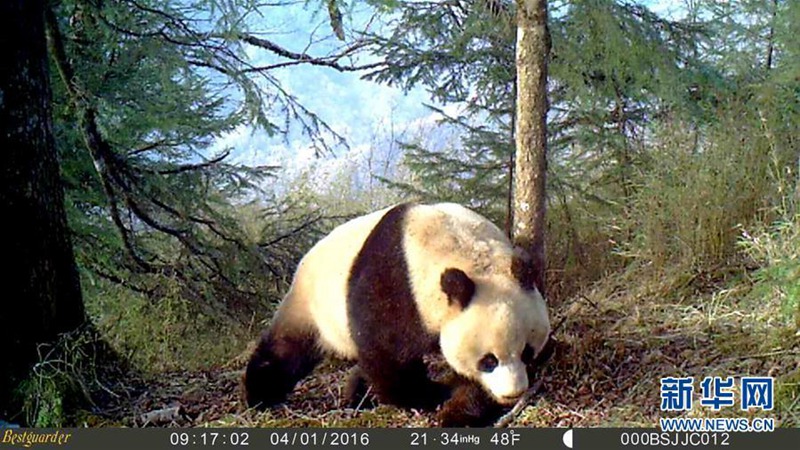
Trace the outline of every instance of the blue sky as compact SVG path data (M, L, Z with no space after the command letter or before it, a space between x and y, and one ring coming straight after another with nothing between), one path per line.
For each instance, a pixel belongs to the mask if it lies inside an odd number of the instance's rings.
M330 68L304 65L275 69L270 74L278 79L285 90L295 96L301 104L318 115L336 132L346 139L352 151L362 151L373 143L378 135L387 135L390 128L401 131L422 121L430 121L432 114L422 103L431 103L427 95L421 88L405 92L398 88L361 80L359 73L338 72ZM268 8L261 24L252 28L265 31L265 37L292 51L320 55L344 44L332 36L329 18L325 11L317 12L315 4L300 2L295 5L277 8ZM298 127L285 138L281 136L271 137L250 127L241 127L218 140L216 147L233 147L233 161L250 165L277 164L286 167L288 172L293 173L315 160L313 149L307 137L300 135ZM254 65L274 63L275 59L261 49L251 48L248 53ZM335 154L324 158L330 160L345 158L346 148L338 147ZM367 17L363 11L350 11L349 20L363 20Z
M390 127L400 134L411 133L423 126L434 123L437 116L423 105L432 101L421 87L405 92L398 88L361 80L358 73L341 73L329 68L301 65L277 69L270 73L281 82L284 89L293 95L307 108L317 114L334 130L346 139L350 146L350 154L343 148L321 160L316 158L308 138L294 132L285 137L271 137L250 127L242 127L218 140L216 148L233 147L233 161L251 165L280 165L285 168L284 175L290 178L311 164L333 170L347 159L354 160L373 145L388 145ZM299 0L295 5L265 8L264 14L252 28L263 32L265 37L292 51L320 55L344 44L333 37L327 12L317 7L321 2ZM683 1L659 0L646 0L642 2L655 12L666 16L679 14L683 7ZM367 22L370 16L366 7L346 13L346 19L355 29ZM270 55L262 50L251 48L249 54L254 65L276 62ZM451 105L446 108L451 113L458 107Z

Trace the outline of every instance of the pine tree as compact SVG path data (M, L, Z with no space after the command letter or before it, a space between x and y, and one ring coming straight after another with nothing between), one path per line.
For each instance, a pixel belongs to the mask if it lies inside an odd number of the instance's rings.
M363 44L351 40L321 55L295 51L263 37L256 26L263 21L253 19L270 7L246 0L228 2L139 0L118 2L67 1L51 5L47 21L54 72L55 134L65 173L70 224L74 234L79 265L86 275L158 298L170 291L218 314L248 317L265 299L275 279L290 273L295 257L286 257L287 240L278 240L274 247L260 245L244 231L236 219L237 206L258 201L265 209L284 211L289 207L267 190L275 167L247 167L230 162L231 149L213 150L214 141L227 133L252 126L275 136L290 132L306 135L321 154L345 141L283 88L271 73L274 69L311 64L345 72L378 66L380 62L358 66L349 62ZM280 227L270 227L262 242L271 242L297 225L288 214ZM268 64L257 66L250 60L253 54Z

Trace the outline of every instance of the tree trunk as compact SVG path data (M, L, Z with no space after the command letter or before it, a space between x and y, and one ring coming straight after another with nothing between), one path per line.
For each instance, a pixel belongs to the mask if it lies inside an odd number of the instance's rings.
M11 402L13 389L28 373L37 356L37 344L53 341L59 333L74 330L86 322L77 270L67 226L63 191L52 130L50 103L51 99L44 22L45 0L3 0L0 4L0 47L3 53L4 68L0 73L0 146L3 150L0 168L0 206L3 212L5 226L3 252L5 263L0 325L0 345L2 349L0 360L0 417L10 417L17 409Z
M775 30L777 14L778 8L779 10L778 0L773 0L772 7L772 14L770 22L767 40L768 47L767 50L767 55L765 65L767 71L771 70L773 65L773 59L775 42Z
M547 24L547 9L546 0L517 0L517 31L516 54L517 83L516 118L516 146L513 242L529 253L530 259L518 259L513 270L523 286L529 288L536 286L544 296L546 259L545 255L546 169L547 164L546 153L547 140L546 121L548 107L547 98L547 64L550 46L550 39Z

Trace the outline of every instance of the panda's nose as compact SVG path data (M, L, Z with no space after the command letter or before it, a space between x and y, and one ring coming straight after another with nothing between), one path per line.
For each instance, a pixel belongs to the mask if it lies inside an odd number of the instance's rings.
M500 402L505 404L512 403L518 399L524 392L527 388L527 377L524 366L520 363L500 364L490 373L482 374L482 383L493 396Z

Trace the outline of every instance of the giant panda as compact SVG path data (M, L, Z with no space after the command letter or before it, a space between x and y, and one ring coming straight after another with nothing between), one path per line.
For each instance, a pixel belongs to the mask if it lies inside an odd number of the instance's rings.
M441 426L487 426L500 415L504 406L515 403L529 386L527 367L544 348L551 329L545 302L537 289L524 290L512 274L512 262L520 256L501 230L481 215L455 204L402 204L365 215L340 225L320 241L301 259L289 290L247 364L243 383L248 404L261 409L283 401L298 381L307 375L326 353L358 363L347 390L355 403L369 385L379 402L414 408L435 408L444 402L437 416ZM445 383L430 380L423 357L430 354L440 354L455 374Z

